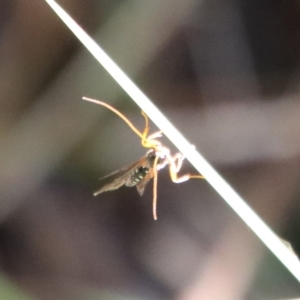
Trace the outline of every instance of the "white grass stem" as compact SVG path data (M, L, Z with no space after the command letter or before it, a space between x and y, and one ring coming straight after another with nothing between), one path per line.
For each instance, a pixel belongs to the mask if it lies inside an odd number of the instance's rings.
M194 148L158 109L150 100L102 49L85 32L54 0L45 0L82 43L124 90L149 117L190 162L206 179L219 194L243 220L263 242L286 267L300 283L300 261L282 241L247 204L241 197L215 170Z

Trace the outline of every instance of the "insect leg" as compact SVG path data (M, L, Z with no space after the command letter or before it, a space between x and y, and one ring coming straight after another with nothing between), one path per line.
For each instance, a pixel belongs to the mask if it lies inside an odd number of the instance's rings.
M142 134L142 138L141 143L143 147L148 148L154 148L162 143L158 141L154 139L162 136L162 132L161 131L154 133L149 136L148 137L148 133L150 129L149 124L149 120L147 115L142 111L143 112L141 112L145 120L145 128Z
M148 139L152 141L157 138L163 137L162 136L162 131L158 131L148 136ZM158 140L157 142L160 144L161 144Z
M173 156L170 155L168 158L169 165L169 169L171 180L176 183L181 183L186 181L192 178L197 178L202 179L205 177L201 175L196 175L186 174L179 176L178 177L178 172L180 171L183 161L186 158L180 153L178 153Z
M154 220L157 220L157 178L158 178L157 174L157 170L158 158L160 157L157 156L154 161L153 168L153 187L153 216Z
M142 111L141 113L143 116L145 120L145 126L144 130L142 134L142 138L141 142L144 147L149 148L152 146L148 147L147 147L149 142L148 141L147 137L150 127L149 128L149 123L148 116Z

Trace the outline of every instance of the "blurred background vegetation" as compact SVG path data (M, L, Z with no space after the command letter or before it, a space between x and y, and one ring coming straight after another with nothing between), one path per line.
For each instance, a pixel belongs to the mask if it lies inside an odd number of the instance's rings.
M0 5L0 219L0 299L174 299L178 300L289 299L300 294L299 284L262 244L205 181L194 180L178 185L171 183L167 170L160 171L158 189L158 221L153 221L151 211L152 192L150 183L142 199L134 188L122 188L95 198L92 194L99 186L98 178L129 164L143 156L145 152L135 134L116 116L104 108L81 100L82 96L93 97L112 104L123 112L142 130L143 122L140 111L65 26L44 1L1 0ZM59 4L97 41L186 136L225 177L271 227L284 239L291 243L296 253L300 253L300 102L299 98L300 18L300 5L298 1L251 0L237 1L165 0L141 1L59 0ZM182 172L194 172L187 162Z

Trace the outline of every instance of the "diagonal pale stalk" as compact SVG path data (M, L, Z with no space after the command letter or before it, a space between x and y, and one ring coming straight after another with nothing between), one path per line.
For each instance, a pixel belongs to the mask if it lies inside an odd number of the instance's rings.
M286 245L264 222L241 197L216 171L205 159L184 137L157 108L150 100L134 83L102 49L92 38L88 36L78 24L53 0L45 0L62 20L114 79L124 90L148 116L190 162L194 166L197 171L205 177L207 181L243 220L271 251L286 267L300 283L300 261L296 256Z

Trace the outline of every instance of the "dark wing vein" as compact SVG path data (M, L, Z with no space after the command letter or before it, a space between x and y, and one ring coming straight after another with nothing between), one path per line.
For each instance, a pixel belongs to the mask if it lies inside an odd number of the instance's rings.
M107 176L100 178L100 183L102 183L102 187L95 192L94 195L95 196L103 192L114 190L118 189L119 188L125 184L127 179L128 179L128 176L131 176L132 171L138 168L143 165L145 162L144 156L143 158L136 162L132 164L114 172L107 175Z

